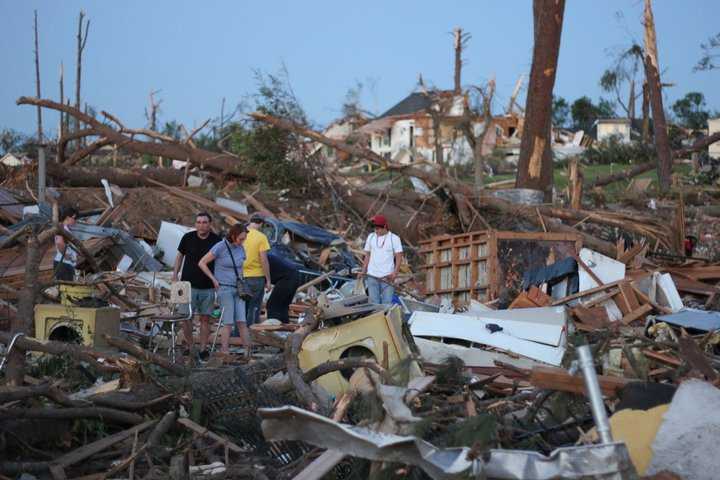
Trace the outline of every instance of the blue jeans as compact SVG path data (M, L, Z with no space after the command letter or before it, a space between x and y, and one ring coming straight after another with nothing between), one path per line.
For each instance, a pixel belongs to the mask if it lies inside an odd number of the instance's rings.
M370 303L377 304L391 304L394 294L394 286L388 283L383 282L373 277L366 277L366 284Z
M264 294L265 284L265 277L245 277L245 280L252 294L252 298L246 302L246 317L248 326L259 323L260 314Z

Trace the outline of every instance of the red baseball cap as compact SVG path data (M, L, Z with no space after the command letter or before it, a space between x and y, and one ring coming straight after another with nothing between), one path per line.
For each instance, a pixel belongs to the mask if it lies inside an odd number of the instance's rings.
M387 227L387 220L385 216L381 215L375 215L371 220L372 224L375 226L383 227Z

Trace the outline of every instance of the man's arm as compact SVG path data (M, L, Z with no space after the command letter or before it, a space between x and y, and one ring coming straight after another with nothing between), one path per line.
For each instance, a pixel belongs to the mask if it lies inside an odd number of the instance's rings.
M370 258L370 252L365 251L365 256L364 256L362 268L361 273L363 276L367 274L368 267Z
M271 288L271 280L269 262L268 258L267 251L260 251L260 257L262 269L266 280L265 288L269 291Z
M403 260L403 252L396 252L394 257L394 261L395 267L393 272L391 276L391 281L394 281L398 274Z
M175 260L173 269L172 280L174 282L178 280L178 274L182 265L184 259L184 255L182 253L178 252Z

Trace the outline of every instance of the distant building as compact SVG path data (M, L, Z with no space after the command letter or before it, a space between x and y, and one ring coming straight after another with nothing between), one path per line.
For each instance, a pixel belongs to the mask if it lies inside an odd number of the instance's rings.
M631 123L630 119L624 118L607 118L596 120L592 127L591 134L597 141L601 141L609 139L611 137L616 137L621 143L629 143L631 140Z
M468 95L446 91L413 92L377 118L360 127L360 131L370 136L370 150L392 161L403 163L410 163L421 160L436 163L446 163L452 165L467 164L473 160L473 152L462 131L462 124L468 122ZM485 137L481 150L483 155L491 154L501 138L509 137L517 132L518 120L514 117L497 117L492 120L491 129ZM484 122L473 114L469 122L473 137L480 138L485 128ZM440 138L437 146L435 138Z
M720 116L719 118L709 119L708 122L708 135L712 135L715 133L720 132ZM708 152L709 156L716 159L720 159L720 142L715 142L708 147Z
M32 160L26 156L22 154L7 153L0 159L0 163L6 166L15 167L31 164Z

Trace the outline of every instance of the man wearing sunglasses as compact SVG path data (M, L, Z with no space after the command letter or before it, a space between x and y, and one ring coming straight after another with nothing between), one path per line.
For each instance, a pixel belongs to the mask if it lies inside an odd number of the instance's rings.
M402 242L397 235L389 231L387 219L382 215L376 215L371 220L374 230L366 240L364 249L365 255L361 275L366 277L366 283L370 302L376 304L391 304L394 293L394 282L399 271L403 256Z

